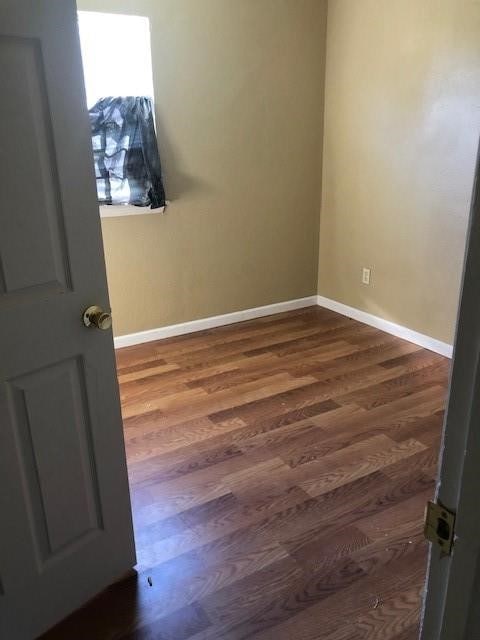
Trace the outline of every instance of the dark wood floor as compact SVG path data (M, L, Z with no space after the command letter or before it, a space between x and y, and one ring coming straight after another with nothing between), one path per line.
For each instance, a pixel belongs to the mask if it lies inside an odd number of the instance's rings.
M449 360L332 312L311 308L118 351L118 364L138 557L138 576L114 586L45 636L45 640L244 640L416 640L427 550L421 534L425 502L432 496L445 398Z

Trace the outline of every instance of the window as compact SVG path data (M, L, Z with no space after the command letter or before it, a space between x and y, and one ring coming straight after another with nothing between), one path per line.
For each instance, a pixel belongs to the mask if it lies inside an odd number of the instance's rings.
M149 20L145 17L80 11L78 19L87 101L92 129L92 142L97 184L97 193L102 215L130 215L134 213L145 213L145 207L157 208L163 206L165 202L154 123L153 106L153 86Z
M147 96L153 99L153 87L149 19L145 17L79 11L78 20L88 108L92 107L101 98L107 96Z

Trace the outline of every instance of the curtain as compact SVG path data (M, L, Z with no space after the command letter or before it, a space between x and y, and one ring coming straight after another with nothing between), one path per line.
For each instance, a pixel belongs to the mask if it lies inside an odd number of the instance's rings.
M149 97L108 97L100 99L89 111L98 198L99 204L130 204L135 206L156 208L165 206L165 194L161 173L161 166L154 125L152 102Z

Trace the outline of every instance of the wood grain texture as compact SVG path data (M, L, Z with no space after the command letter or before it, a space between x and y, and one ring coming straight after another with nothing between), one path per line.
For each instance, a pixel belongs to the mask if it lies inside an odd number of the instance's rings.
M427 548L422 536L423 507L433 492L450 361L424 349L323 309L310 308L120 350L117 355L138 558L138 575L113 586L44 636L44 640L302 640L416 640Z

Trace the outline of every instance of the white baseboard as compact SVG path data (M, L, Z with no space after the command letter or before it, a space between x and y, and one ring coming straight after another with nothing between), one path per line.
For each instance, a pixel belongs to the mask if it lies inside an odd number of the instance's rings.
M431 337L366 312L325 297L318 295L317 300L318 305L379 329L393 335L406 340L437 353L450 358L452 357L453 347L452 345L438 340Z
M230 324L267 316L288 311L317 305L317 295L307 297L244 310L177 324L144 331L120 336L114 338L114 342L115 348L119 348L186 334Z
M114 338L115 348L119 348L186 334L253 319L302 308L318 305L379 329L447 357L452 357L453 346L449 344L360 310L319 295L307 297L244 310L139 332L120 336Z

